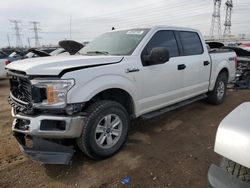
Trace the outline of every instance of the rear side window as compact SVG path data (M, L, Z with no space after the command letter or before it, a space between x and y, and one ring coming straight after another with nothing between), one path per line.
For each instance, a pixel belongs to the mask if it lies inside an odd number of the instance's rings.
M156 47L164 47L168 49L169 51L170 57L174 57L179 56L179 52L176 39L175 40L174 32L172 31L158 31L151 39L146 46L146 47L144 50L144 55L149 55L152 49Z
M200 38L198 34L194 32L185 32L181 31L180 33L180 37L184 53L184 55L195 55L202 54L203 52L203 47Z

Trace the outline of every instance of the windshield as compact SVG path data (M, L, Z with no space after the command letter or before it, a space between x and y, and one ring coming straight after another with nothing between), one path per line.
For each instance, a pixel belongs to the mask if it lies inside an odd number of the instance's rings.
M13 57L18 54L16 52L12 52L9 56L9 57Z
M28 58L37 57L37 55L32 52L30 52L26 54L25 57Z
M79 51L80 54L89 55L94 55L98 54L105 55L131 55L137 46L140 42L145 36L149 30L150 29L131 29L133 30L128 30L116 31L105 33L96 38L92 41L86 46Z

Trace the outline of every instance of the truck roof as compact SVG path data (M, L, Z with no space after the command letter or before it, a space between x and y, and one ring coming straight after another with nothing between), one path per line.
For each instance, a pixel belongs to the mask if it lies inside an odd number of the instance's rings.
M143 27L131 28L127 28L112 30L114 31L125 30L132 29L130 30L139 29L143 29L158 30L163 29L174 30L178 30L189 31L200 32L199 30L186 27L171 26L161 25L154 25L156 26L148 27Z
M155 30L164 29L179 30L192 31L199 32L199 30L194 29L186 27L171 26L157 25L155 26L153 26L149 29Z

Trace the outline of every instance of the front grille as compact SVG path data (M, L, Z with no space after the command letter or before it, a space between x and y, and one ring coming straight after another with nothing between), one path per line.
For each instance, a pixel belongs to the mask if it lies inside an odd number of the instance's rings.
M24 113L28 111L32 110L32 96L31 92L32 88L30 81L25 77L12 76L12 77L10 80L10 98L9 102L14 109Z
M31 85L30 81L26 78L19 77L13 76L10 81L11 91L12 95L18 99L25 102L30 103L31 103L32 98L31 95Z

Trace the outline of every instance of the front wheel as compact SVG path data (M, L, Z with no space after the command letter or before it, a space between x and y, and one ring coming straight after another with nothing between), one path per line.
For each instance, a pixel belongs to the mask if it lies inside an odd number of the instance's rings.
M228 79L226 74L225 73L221 73L219 74L214 87L213 91L210 91L208 94L208 96L207 101L212 104L216 104L217 105L223 103L224 100L226 95L227 87L227 81Z
M127 138L128 130L130 122L129 116L126 110L123 106L118 103L113 101L103 100L104 101L99 101L90 106L86 111L87 117L82 133L81 137L77 139L78 146L85 154L94 159L101 159L106 158L116 153L124 144Z

